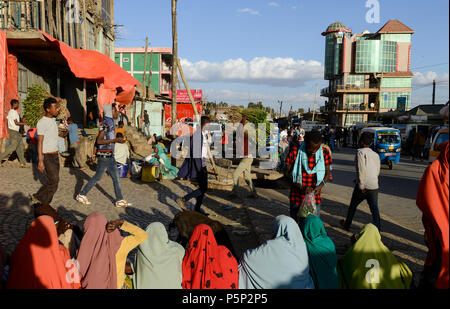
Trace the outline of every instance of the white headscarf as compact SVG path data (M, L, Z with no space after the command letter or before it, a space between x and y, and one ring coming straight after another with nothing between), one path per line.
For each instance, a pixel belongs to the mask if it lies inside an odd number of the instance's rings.
M134 288L139 289L182 289L182 263L185 253L184 248L179 244L168 239L168 234L163 224L159 222L154 222L148 226L146 231L149 236L146 241L139 246L135 261L135 265Z

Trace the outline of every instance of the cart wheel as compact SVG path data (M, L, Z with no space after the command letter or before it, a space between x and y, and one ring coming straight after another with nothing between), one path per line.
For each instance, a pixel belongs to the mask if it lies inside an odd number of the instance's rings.
M388 165L390 171L391 170L393 169L393 165L392 161L388 161Z

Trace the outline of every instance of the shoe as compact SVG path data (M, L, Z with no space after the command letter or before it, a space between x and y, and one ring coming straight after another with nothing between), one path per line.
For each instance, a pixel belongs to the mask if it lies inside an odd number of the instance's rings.
M89 205L91 204L88 200L86 196L82 195L78 194L80 195L77 195L76 200L81 203L85 205Z
M29 194L28 196L30 200L31 205L40 204L40 201L36 198L35 194Z
M118 208L124 208L130 206L132 206L132 204L127 202L128 201L122 200L121 201L117 201L115 204L115 207Z
M340 224L343 229L347 231L349 231L349 227L346 226L345 221L346 220L340 220Z
M187 206L186 208L185 200L182 198L178 198L176 201L177 203L183 211L187 211Z

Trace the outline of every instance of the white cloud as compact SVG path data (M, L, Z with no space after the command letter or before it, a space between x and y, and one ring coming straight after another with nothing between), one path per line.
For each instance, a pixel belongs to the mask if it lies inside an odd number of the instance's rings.
M260 15L259 11L254 10L249 8L245 8L243 9L239 9L238 12L241 13L247 13L253 15Z
M298 8L296 6L292 6L292 9L295 10Z
M435 81L436 79L436 83L449 86L448 85L449 79L449 74L447 73L441 74L443 75L438 75L437 73L430 71L429 71L425 73L418 72L414 72L414 76L412 79L412 84L413 88L423 86L432 85L434 79Z
M307 82L323 78L323 73L324 69L321 63L316 61L295 60L291 58L279 58L256 57L249 61L246 61L240 58L236 59L230 59L220 63L214 62L201 61L193 63L185 59L181 59L182 66L187 78L195 82L221 82L260 85L266 85L276 87L289 87L294 88L302 86Z
M275 7L279 7L279 4L275 2L271 2L267 4L270 6Z

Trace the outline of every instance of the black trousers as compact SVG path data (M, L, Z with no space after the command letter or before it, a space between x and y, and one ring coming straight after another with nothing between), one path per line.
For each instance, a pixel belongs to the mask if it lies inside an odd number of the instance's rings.
M193 198L196 198L195 210L199 210L202 204L203 200L204 197L208 187L208 178L207 171L206 167L203 167L199 174L198 180L199 184L199 188L185 196L183 200L188 201Z
M47 177L47 181L35 195L36 198L44 205L50 205L54 195L57 191L59 182L59 173L60 169L59 154L44 154L44 158L45 172Z

